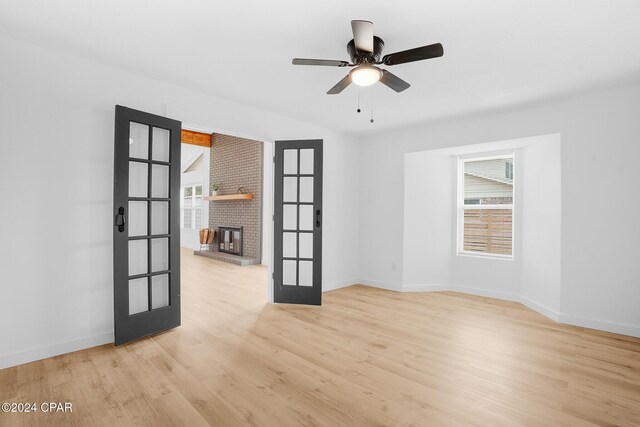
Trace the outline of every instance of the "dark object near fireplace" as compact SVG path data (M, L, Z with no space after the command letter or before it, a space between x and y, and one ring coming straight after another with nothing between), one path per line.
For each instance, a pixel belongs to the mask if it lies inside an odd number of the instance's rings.
M241 256L243 255L243 227L238 227L218 226L218 251Z

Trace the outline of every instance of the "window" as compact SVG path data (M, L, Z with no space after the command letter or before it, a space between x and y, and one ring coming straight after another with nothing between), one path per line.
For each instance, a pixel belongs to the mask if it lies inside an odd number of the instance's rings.
M186 186L181 189L181 228L200 230L202 226L202 213L203 199L202 188L201 184L196 186Z
M458 252L464 254L473 254L508 258L512 258L513 252L513 234L514 170L513 154L478 158L459 159L458 234Z

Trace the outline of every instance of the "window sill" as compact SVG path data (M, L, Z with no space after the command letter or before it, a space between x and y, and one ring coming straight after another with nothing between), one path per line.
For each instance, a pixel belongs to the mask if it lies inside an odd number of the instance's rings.
M465 251L461 251L457 252L457 256L476 258L494 259L499 260L512 261L514 260L513 255L502 255L498 254L484 253Z

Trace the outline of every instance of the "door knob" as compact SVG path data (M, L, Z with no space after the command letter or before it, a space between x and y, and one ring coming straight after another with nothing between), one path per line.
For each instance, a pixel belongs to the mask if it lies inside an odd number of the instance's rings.
M320 217L321 213L320 209L317 209L316 212L316 227L320 227Z

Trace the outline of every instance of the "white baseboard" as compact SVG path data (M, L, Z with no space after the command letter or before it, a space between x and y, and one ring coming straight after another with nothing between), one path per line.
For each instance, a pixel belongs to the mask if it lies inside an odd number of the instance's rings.
M440 284L412 284L410 285L403 285L401 292L420 292L424 291L428 292L451 291L486 297L489 297L503 300L520 302L519 295L491 290L456 285Z
M368 279L361 279L356 282L356 283L368 286L387 290L394 291L401 291L401 286L399 285L386 283L374 280Z
M0 355L0 369L3 369L35 361L85 349L114 342L114 332L109 332L102 334L45 346L29 349L4 355Z
M451 291L451 285L427 284L413 284L409 285L402 285L402 292L424 292Z
M480 296L484 297L488 297L503 300L520 302L520 298L519 295L514 294L500 291L490 290L479 288L468 287L466 286L453 285L449 287L451 291L458 292Z
M327 283L323 283L322 286L322 292L326 292L351 286L360 283L355 279L349 279L351 280L346 280L335 282Z
M561 315L556 311L548 307L538 303L524 296L519 296L519 302L531 309L559 323Z
M636 337L640 338L640 327L636 326L605 321L588 319L569 315L559 315L559 322L562 323L587 328Z

